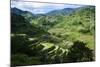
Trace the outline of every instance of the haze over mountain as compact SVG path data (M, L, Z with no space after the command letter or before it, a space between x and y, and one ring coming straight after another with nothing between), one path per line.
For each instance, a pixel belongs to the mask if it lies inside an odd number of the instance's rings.
M75 10L75 8L64 8L64 9L60 9L60 10L53 10L47 13L41 13L41 14L46 14L49 15L52 14L53 15L53 14L55 15L57 12L58 14L60 13L64 15L64 13L67 14L74 11ZM14 8L11 8L11 11L12 13L22 14L22 15L27 13L29 13L34 15L34 13L32 13L28 11L24 11L15 7ZM33 8L34 11L34 8ZM36 14L35 14L36 15ZM37 15L38 15L38 14Z

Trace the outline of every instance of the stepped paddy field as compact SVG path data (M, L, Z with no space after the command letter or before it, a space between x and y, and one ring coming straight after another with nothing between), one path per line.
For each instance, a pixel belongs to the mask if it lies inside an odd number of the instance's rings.
M64 5L64 7L57 8L59 7L57 5L49 4L47 8L47 6L42 6L41 9L37 7L37 13L35 8L32 7L29 11L29 7L26 8L25 3L23 6L25 7L21 8L16 5L13 5L12 3L11 8L11 65L14 66L34 65L49 64L65 63L80 62L85 62L94 61L95 59L95 6L83 5ZM55 6L56 9L50 7ZM60 6L62 5L57 4ZM32 4L34 4L33 2ZM44 13L43 11L44 9Z

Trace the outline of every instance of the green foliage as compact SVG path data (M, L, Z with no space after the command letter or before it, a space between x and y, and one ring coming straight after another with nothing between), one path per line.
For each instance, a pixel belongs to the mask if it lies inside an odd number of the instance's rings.
M26 54L31 55L32 50L31 49L29 45L32 43L30 41L29 43L27 36L21 36L15 35L11 37L11 54L21 53L25 53Z
M27 12L27 11L23 13L23 11L19 10L18 13L14 12L15 13L11 13L11 62L12 66L26 65L30 65L30 64L34 65L41 64L46 64L63 63L76 62L91 61L95 60L94 57L94 45L95 27L95 7L93 6L85 6L87 7L82 7L75 9L65 9L54 11L51 12L44 15L40 14L34 15L34 18L33 15L29 12ZM67 14L68 13L70 14Z
M86 48L86 43L80 42L81 41L76 41L76 43L75 41L73 45L70 49L69 47L69 51L67 57L67 61L70 62L80 62L93 61L94 59L93 60L93 55L92 50L90 50L87 46Z
M41 60L40 62L39 57L30 57L24 54L16 54L11 56L12 60L11 58L12 63L11 61L12 66L22 66L35 64L41 64Z

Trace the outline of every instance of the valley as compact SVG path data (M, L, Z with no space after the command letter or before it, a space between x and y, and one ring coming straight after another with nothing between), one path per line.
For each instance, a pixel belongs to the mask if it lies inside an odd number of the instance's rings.
M16 66L31 65L49 64L64 63L81 62L94 61L95 59L95 38L95 6L83 6L85 7L73 8L66 8L58 10L56 10L43 14L34 14L28 11L24 11L20 9L16 8L11 8L11 62L12 66Z

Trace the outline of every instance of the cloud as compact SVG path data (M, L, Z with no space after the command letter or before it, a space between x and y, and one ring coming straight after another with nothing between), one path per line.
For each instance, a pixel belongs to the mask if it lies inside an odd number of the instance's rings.
M15 1L11 1L11 6L12 8L15 7L25 11L29 11L36 14L39 13L46 13L50 11L59 9L68 8L73 8L80 7L80 5L71 5L67 4L69 5L63 4L57 4L43 3L29 2L25 2L17 1L19 2ZM27 1L28 1L29 0L27 0Z

